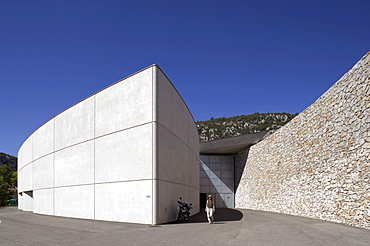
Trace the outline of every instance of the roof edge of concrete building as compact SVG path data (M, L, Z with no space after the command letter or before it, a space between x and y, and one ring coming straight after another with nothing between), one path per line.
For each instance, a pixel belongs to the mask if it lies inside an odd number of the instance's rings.
M215 154L235 154L239 152L248 148L254 144L258 143L261 140L268 134L268 131L262 131L260 132L246 134L238 136L220 139L215 140L206 142L200 142L200 148L199 153L202 154L210 154L208 155Z

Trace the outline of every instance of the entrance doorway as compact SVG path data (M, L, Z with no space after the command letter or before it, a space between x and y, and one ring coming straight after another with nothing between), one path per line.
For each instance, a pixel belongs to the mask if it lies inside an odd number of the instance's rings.
M203 208L205 208L205 206L207 198L207 193L200 193L200 206L201 210Z

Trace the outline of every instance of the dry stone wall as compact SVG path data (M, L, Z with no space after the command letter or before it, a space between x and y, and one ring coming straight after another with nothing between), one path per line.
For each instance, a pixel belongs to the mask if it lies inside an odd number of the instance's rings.
M330 221L370 229L370 81L370 51L349 71L315 102L286 125L263 141L251 147L248 154L240 153L247 158L235 158L245 164L242 176L236 192L236 207L250 209L262 210L302 216Z

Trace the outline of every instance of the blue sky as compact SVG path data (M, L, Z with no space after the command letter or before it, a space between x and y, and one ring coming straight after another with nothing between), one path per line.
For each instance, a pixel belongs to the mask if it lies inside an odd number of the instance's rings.
M138 0L119 1L71 0L67 1L17 0L0 0L0 74L1 92L0 151L15 156L24 140L45 122L76 103L119 80L152 64L158 64L179 92L197 121L255 113L278 112L299 113L309 106L370 50L370 0L326 1L311 0L281 1L271 0L267 1L227 0L148 1Z

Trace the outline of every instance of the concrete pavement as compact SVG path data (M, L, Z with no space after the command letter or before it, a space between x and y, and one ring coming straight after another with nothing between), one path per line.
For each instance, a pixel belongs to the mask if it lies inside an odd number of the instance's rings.
M323 221L288 215L260 211L228 209L218 209L215 215L216 223L208 225L204 211L191 217L188 222L173 223L155 226L76 219L41 215L20 211L15 207L1 207L0 212L0 245L87 245L91 246L98 245L205 245L265 245L282 245L287 246L292 245L296 246L303 245L335 245L366 246L370 245L370 230L362 229Z

